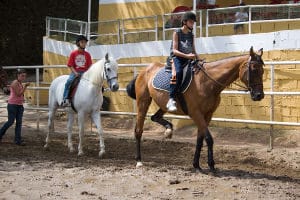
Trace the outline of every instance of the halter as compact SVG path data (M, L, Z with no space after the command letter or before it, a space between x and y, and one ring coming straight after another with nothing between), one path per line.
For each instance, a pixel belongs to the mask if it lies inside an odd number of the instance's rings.
M109 84L111 80L119 78L117 77L119 76L108 77L108 74L106 66L106 65L111 63L109 62L111 61L107 60L104 62L104 74L103 79L104 77L105 81L106 79Z

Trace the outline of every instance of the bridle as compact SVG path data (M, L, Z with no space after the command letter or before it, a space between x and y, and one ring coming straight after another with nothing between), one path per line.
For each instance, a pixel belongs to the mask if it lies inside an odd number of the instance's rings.
M233 84L238 86L244 89L238 91L249 91L251 92L253 87L258 85L262 85L262 83L252 83L251 80L251 71L250 69L251 65L255 65L259 64L264 65L263 61L255 61L251 60L251 56L250 55L249 61L244 64L247 68L247 87L244 87L246 86L234 82ZM205 63L199 65L197 61L196 63L197 63L196 65L199 71L201 69L206 76L213 81L218 85L224 88L228 87L227 86L214 79L206 70L204 66Z
M249 68L251 68L251 65L262 65L263 67L264 63L262 60L258 61L257 60L251 61L251 60L249 61L246 63L247 67L247 90L251 92L254 86L263 85L262 83L255 83L251 81L251 77L254 76L250 74L252 74L251 72L253 71ZM249 58L251 59L251 57Z
M104 64L104 80L105 78L110 85L111 80L116 79L119 77L117 75L112 77L109 77L108 75L108 71L111 69L108 70L106 66L111 63L110 62L109 60L106 60Z

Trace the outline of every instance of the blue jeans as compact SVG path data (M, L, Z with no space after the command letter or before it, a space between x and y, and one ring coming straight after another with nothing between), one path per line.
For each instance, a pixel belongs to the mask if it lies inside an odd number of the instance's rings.
M176 96L177 91L179 88L182 82L183 76L183 72L184 66L188 61L189 60L184 58L178 57L173 57L173 62L175 67L176 73L176 84L170 84L170 92L169 96L174 99Z
M7 104L8 117L8 121L4 124L0 130L0 138L1 140L3 135L4 136L8 128L13 125L14 121L15 120L16 120L15 133L15 143L21 143L21 136L22 120L24 109L23 105Z
M73 82L76 77L74 73L72 72L69 76L69 77L66 82L64 90L63 97L64 101L66 98L67 100L69 95L71 83ZM80 75L80 77L83 73L84 72L78 72Z

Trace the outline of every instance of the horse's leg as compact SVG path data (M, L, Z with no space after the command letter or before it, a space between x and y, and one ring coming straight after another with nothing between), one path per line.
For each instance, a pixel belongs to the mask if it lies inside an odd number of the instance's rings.
M71 153L74 152L74 149L72 141L72 133L74 118L74 113L71 111L69 111L68 114L68 122L67 126L68 142L68 146L69 150Z
M101 159L105 153L105 147L103 135L103 131L101 123L101 118L100 113L99 111L95 111L94 113L93 111L91 118L92 116L93 121L95 124L97 128L97 131L99 135L99 143L100 147L99 156Z
M163 118L163 115L166 113L161 109L159 109L155 114L151 116L151 120L158 123L166 128L164 135L165 135L165 139L166 138L172 139L173 127L172 123L171 123Z
M199 163L201 151L203 145L204 135L200 133L199 128L198 130L197 139L195 153L194 152L193 167L194 167L196 171L201 171L200 163Z
M84 154L83 151L83 147L82 142L83 142L84 126L84 121L85 115L84 117L85 113L83 112L78 112L78 120L79 136L78 152L78 156L82 156Z
M49 109L48 118L48 131L47 136L45 142L44 148L48 148L49 144L49 143L50 137L49 139L50 133L53 133L54 131L54 119L55 113L57 108L55 107L53 107Z
M207 124L203 115L200 110L193 110L193 112L190 112L190 116L198 127L197 138L195 153L194 154L193 165L196 171L196 172L201 171L200 163L199 163L201 151L203 145L203 141L206 133L207 128Z
M215 163L213 157L213 146L214 142L211 134L208 128L207 128L205 136L205 138L208 148L208 165L210 169L210 171L214 172L215 170L215 166L214 168Z
M141 161L141 153L140 146L144 123L145 117L152 100L147 89L145 90L141 89L144 93L141 97L137 98L137 119L135 129L136 148L136 159L137 163L136 166L137 168L142 166L143 165Z

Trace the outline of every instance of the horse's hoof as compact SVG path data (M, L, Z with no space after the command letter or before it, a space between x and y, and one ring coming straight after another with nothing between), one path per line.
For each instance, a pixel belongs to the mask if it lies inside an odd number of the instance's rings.
M137 162L136 167L137 168L141 168L143 166L142 162Z
M78 156L83 156L84 154L82 151L80 152L78 152Z
M101 151L99 153L99 158L103 158L104 154L105 154L105 150Z
M46 150L48 148L48 144L45 144L44 147Z
M216 174L217 171L215 167L213 166L208 167L210 168L209 171L210 173L215 174Z
M202 173L203 172L201 168L199 166L198 168L194 168L195 173Z
M169 128L167 128L164 133L166 139L171 139L172 138L173 130Z

